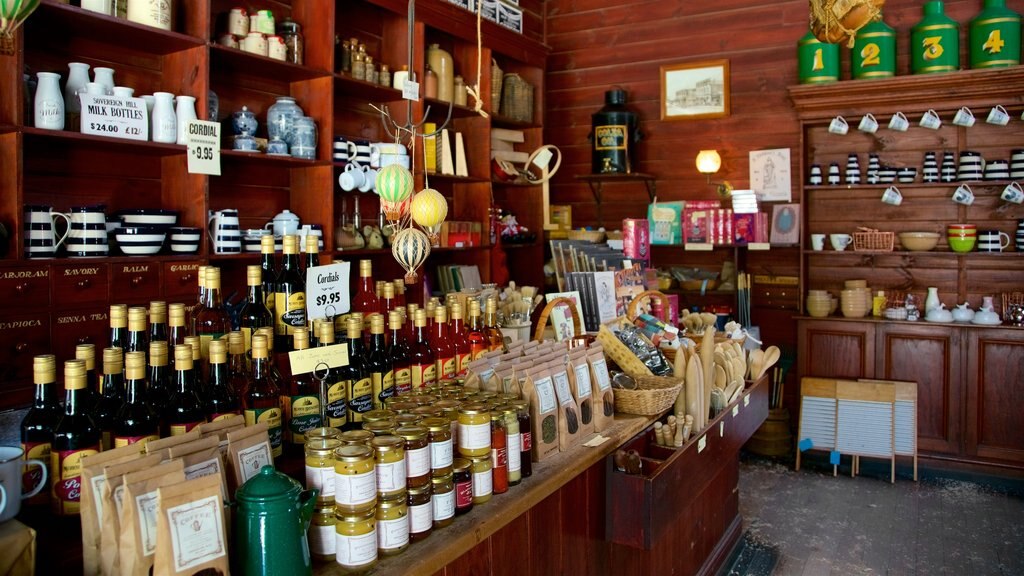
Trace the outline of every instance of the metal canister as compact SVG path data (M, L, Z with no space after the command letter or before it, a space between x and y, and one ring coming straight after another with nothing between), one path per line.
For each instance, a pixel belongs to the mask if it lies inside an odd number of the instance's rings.
M803 84L826 83L838 81L840 70L840 64L839 45L824 43L817 39L812 32L808 31L798 42L798 64L799 82Z
M959 26L957 22L945 15L943 2L939 0L930 0L923 5L923 18L911 30L911 69L914 74L949 72L959 69Z
M851 74L853 79L887 78L895 76L896 64L896 44L895 31L882 20L869 23L857 32L854 45L851 51Z
M1020 64L1021 15L1005 7L1005 0L985 0L983 9L970 23L970 65L972 69L1016 66Z
M592 115L592 173L630 173L632 170L635 146L640 137L637 114L626 107L626 90L614 89L605 92L605 106Z

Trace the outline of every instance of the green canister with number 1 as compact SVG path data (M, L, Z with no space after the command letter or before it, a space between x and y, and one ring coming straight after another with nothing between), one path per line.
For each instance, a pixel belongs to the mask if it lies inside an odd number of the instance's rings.
M799 82L803 84L826 83L838 81L840 68L839 44L824 43L817 39L812 32L808 31L806 35L798 41L798 60Z

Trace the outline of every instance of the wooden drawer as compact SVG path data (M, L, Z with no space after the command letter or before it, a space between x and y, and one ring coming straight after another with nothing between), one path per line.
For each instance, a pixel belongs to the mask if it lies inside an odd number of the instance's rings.
M120 263L112 265L111 276L111 303L142 304L148 304L149 301L159 299L161 291L161 263L143 260L139 262Z
M197 292L197 279L198 267L204 263L198 261L172 262L164 262L163 281L163 296L169 302L176 302L183 301L190 302L194 299Z
M45 307L49 305L49 291L50 269L48 265L29 265L25 266L9 267L0 268L0 309L28 309Z
M0 321L0 409L26 405L32 401L32 360L35 355L50 353L50 319L48 311L41 311L32 314L6 315ZM64 360L58 356L58 362Z
M51 268L52 274L51 288L52 292L51 299L55 308L79 307L96 304L103 308L108 298L109 276L109 268L107 264L95 263L69 265L56 265Z
M73 310L62 310L54 313L52 319L53 328L51 340L53 344L52 349L59 359L74 358L75 348L78 344L90 343L95 345L96 350L97 372L101 371L102 349L108 345L109 333L109 307L105 305Z
M766 418L768 413L768 377L763 377L744 391L741 397L713 419L702 433L694 436L680 449L670 449L656 445L653 438L653 427L649 428L621 448L625 450L635 449L641 456L643 463L643 474L628 475L615 469L612 455L608 456L608 468L606 533L609 542L646 550L652 549L679 520L680 513L697 501L710 496L706 491L725 460L733 458Z

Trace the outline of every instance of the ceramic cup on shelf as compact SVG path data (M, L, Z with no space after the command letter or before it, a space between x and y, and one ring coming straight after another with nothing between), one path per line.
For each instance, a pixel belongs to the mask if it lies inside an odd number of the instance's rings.
M66 242L66 249L69 257L91 257L106 256L109 250L106 222L105 206L101 205L87 206L72 207L67 215L70 223L70 228Z
M829 123L828 131L834 134L843 135L848 134L849 126L846 120L841 116L837 116Z
M15 517L19 513L22 500L33 497L48 485L48 463L38 459L26 459L23 449L19 446L0 446L0 524ZM39 469L33 472L25 471L34 467ZM27 485L34 482L34 486Z
M369 166L363 166L364 179L363 183L359 187L359 192L369 192L374 190L377 176L377 171Z
M811 234L811 239L812 249L815 251L823 251L824 249L826 234Z
M1010 176L1009 163L1005 160L992 160L986 163L984 173L984 180L1007 180Z
M839 251L844 251L849 246L852 241L852 236L848 234L830 234L829 237L830 242L834 250Z
M814 164L810 167L809 184L812 185L821 185L823 180L822 171L822 167L818 164Z
M976 123L976 119L969 107L964 106L957 111L953 119L953 124L964 127L971 127Z
M348 140L343 137L335 137L332 148L332 159L336 162L347 162L355 158L357 154L356 145L354 141Z
M70 232L71 223L69 217L62 213L53 211L52 206L24 205L23 228L24 257L29 258L53 258L58 247L65 242ZM66 225L66 231L58 237L54 227L56 218L64 218Z
M1001 252L1010 245L1010 238L1008 234L997 230L983 230L978 232L977 248L979 252Z
M349 192L359 188L363 185L365 177L361 168L356 162L350 162L345 167L343 171L339 176L339 184L342 189Z

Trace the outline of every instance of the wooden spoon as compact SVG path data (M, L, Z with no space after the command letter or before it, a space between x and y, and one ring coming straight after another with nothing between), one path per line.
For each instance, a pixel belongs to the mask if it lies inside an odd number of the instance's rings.
M724 389L727 385L730 379L726 372L725 368L720 364L715 364L715 379L714 384L716 388Z
M751 350L749 363L750 373L750 377L752 380L756 380L761 370L764 358L764 351L760 349Z
M776 346L770 346L764 353L764 357L755 379L758 379L766 373L773 365L777 363L781 355L780 349Z

